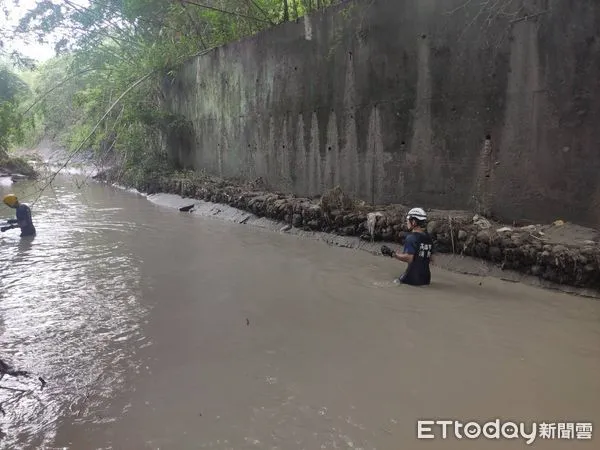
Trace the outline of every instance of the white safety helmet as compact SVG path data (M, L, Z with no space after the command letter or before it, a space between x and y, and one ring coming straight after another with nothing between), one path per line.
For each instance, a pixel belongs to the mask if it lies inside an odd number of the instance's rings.
M427 220L427 215L425 211L421 208L417 207L418 208L412 208L407 214L406 218L409 219L413 218L419 221L423 221Z

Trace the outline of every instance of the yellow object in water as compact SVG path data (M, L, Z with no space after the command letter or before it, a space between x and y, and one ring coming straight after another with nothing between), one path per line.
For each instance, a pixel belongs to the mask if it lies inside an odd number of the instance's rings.
M18 201L17 196L13 194L9 194L5 196L4 195L3 201L6 205L10 207L14 207Z
M562 226L566 223L562 220L557 220L552 224L555 226Z

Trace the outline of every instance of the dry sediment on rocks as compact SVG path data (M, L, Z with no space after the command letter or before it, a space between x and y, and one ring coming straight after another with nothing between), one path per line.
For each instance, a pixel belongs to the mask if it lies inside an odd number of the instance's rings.
M358 236L364 239L402 244L408 231L405 224L405 215L409 208L400 205L372 206L352 201L338 188L328 191L318 200L303 198L288 194L267 191L260 179L253 183L239 184L207 176L183 177L172 176L158 178L133 187L149 194L163 192L228 205L267 218L284 222L294 227L307 230L328 232L348 236ZM600 248L597 242L589 241L582 245L561 245L549 243L540 226L506 227L466 212L429 211L428 230L434 241L436 251L442 253L452 253L480 258L497 263L500 267L539 277L552 282L578 287L600 289ZM105 173L95 177L100 180L114 182L110 175Z

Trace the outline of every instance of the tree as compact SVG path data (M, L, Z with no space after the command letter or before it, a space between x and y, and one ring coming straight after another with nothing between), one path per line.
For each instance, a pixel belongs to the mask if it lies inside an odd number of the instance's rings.
M163 162L157 132L180 124L181 118L171 116L161 109L161 82L172 76L187 59L227 42L262 31L283 21L296 19L314 8L336 3L340 0L101 0L82 6L74 0L39 0L36 7L24 15L16 31L43 40L50 35L61 35L55 50L62 56L39 68L38 84L34 88L36 98L32 99L28 114L33 115L45 134L58 140L72 150L90 147L101 153L108 149L120 151L124 165L131 168L152 167L152 158ZM140 79L146 80L131 91L105 117L105 113L114 100ZM95 125L104 116L101 126Z
M12 141L22 139L21 116L18 110L18 96L23 94L28 91L27 85L6 65L0 65L0 158L5 159L10 145Z

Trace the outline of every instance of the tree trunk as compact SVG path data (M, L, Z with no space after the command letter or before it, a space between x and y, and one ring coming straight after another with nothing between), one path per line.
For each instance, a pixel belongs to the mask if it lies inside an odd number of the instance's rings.
M289 9L288 0L283 0L284 11L284 15L283 20L285 22L289 21Z

